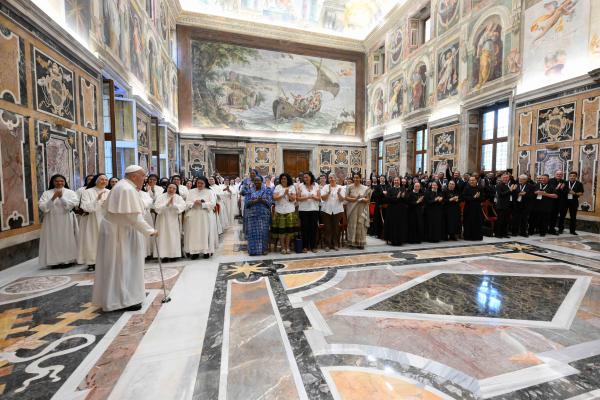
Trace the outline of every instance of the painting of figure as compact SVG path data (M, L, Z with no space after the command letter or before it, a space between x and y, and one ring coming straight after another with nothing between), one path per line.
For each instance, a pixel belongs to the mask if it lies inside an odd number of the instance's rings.
M456 23L459 9L459 0L439 0L437 11L438 19L438 34L440 34L447 30Z
M426 65L421 63L414 70L411 77L411 97L410 101L411 111L414 111L425 107L427 102L427 69Z
M160 4L160 11L159 15L158 26L161 37L164 42L167 42L169 38L169 22L168 7L166 2L163 0Z
M472 85L477 91L487 83L494 81L502 76L503 56L503 46L502 34L503 30L498 18L494 16L489 19L479 30L475 36L474 46L475 54L473 62L473 68Z
M545 10L545 13L536 18L530 26L530 31L535 32L535 36L533 40L533 45L543 39L546 34L552 30L556 32L563 32L565 28L565 19L573 16L578 0L564 0L560 2L556 0L542 2Z
M524 11L524 45L527 49L523 54L523 81L527 89L531 89L565 80L582 74L581 55L588 53L588 44L590 29L590 0L546 0L535 4Z
M384 96L383 89L379 87L375 89L371 98L370 103L370 114L369 123L370 127L374 127L382 124L384 120Z
M437 79L438 79L436 88L438 100L442 100L448 97L456 95L458 93L459 73L459 59L458 55L459 51L459 43L457 42L447 48L438 54L438 74Z
M119 53L120 61L126 66L130 66L130 21L130 7L129 0L118 0L119 20L120 26L120 30Z
M91 26L91 0L65 0L65 19L68 26L79 36L87 43Z
M130 17L130 48L131 68L136 77L141 81L145 81L145 66L146 62L145 51L145 45L144 23L138 12L132 7Z
M404 99L404 80L402 76L393 79L390 84L390 90L389 107L390 111L391 119L395 119L401 117L403 111Z
M402 61L403 49L403 28L398 28L390 34L389 39L388 47L389 51L390 69L394 68L397 65Z
M103 31L104 37L104 43L106 47L116 54L118 54L120 45L120 31L121 25L118 0L106 0L102 2Z
M260 49L210 41L192 40L192 90L193 125L200 128L226 128L256 131L275 131L347 135L355 135L356 67L354 62Z

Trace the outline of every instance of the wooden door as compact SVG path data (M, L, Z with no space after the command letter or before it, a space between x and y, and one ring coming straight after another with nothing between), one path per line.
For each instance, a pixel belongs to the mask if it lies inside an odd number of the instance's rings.
M215 163L216 171L218 171L222 177L226 177L233 178L240 176L239 165L239 154L215 154Z
M287 150L283 150L284 168L284 172L288 173L293 178L297 177L299 173L309 171L310 165L310 151Z

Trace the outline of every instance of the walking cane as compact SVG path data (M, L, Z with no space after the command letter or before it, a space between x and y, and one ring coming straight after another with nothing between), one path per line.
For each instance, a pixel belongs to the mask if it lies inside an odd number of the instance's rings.
M162 301L162 303L167 303L171 301L171 298L167 296L166 288L164 278L162 266L162 263L160 255L157 241L157 237L155 235L154 240L154 242L157 253L158 263L161 277L163 293L164 293L164 297Z

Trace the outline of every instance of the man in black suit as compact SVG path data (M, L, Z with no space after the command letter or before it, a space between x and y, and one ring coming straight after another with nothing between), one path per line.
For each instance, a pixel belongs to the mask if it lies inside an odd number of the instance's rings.
M554 177L549 180L549 184L554 187L557 198L553 200L552 208L549 223L549 233L553 235L558 235L556 228L561 208L566 204L568 188L564 179L564 172L561 170L556 170Z
M509 174L503 174L495 187L495 195L494 199L498 218L495 227L495 236L499 238L509 238L508 232L508 228L510 220L511 202L511 189L509 186Z
M564 227L564 221L568 210L570 219L569 224L569 229L571 234L577 235L576 230L576 220L579 203L579 197L583 195L584 189L582 182L578 181L578 172L572 171L569 175L569 179L566 184L566 197L564 203L560 209L559 222L558 221L559 234L563 233Z
M519 176L519 182L512 186L512 232L513 236L519 235L521 236L528 237L528 227L531 210L533 203L535 186L532 182L531 184L528 176L524 174Z
M552 228L551 219L554 203L558 197L555 189L549 182L549 175L543 174L540 178L540 182L537 186L535 192L536 198L534 202L534 206L537 213L537 225L539 236L545 236L549 228Z

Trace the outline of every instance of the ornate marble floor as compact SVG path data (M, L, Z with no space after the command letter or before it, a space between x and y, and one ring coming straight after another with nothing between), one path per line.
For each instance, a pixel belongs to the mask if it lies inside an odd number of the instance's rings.
M34 261L0 273L0 397L10 399L349 399L600 399L600 237L596 235L567 236L510 241L487 240L478 244L459 242L394 248L372 239L365 251L262 257L247 257L236 228L225 234L219 254L212 261L182 261L166 265L167 281L173 301L163 306L156 264L147 264L146 277L148 297L140 313L101 313L89 303L93 275L78 267L60 270L40 270Z

